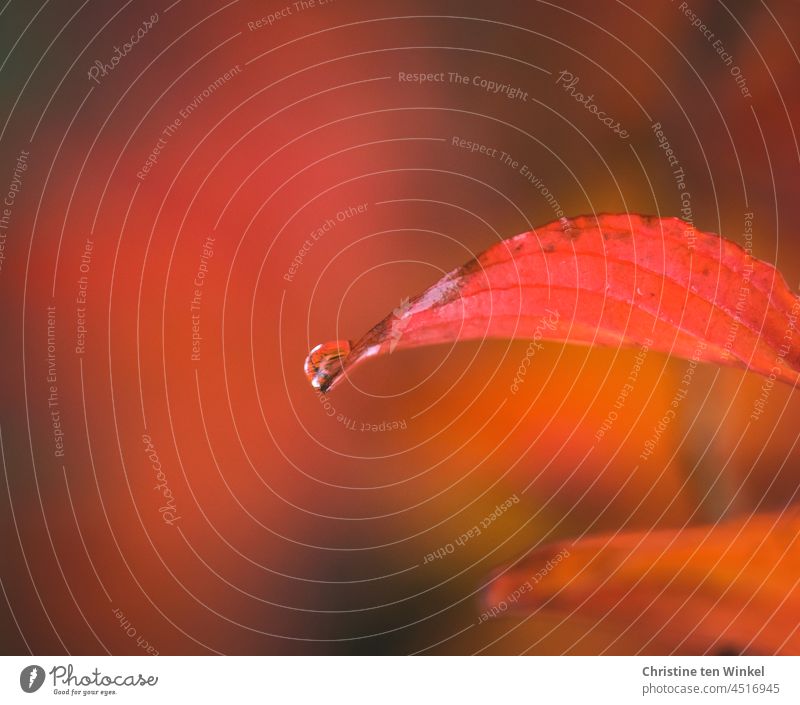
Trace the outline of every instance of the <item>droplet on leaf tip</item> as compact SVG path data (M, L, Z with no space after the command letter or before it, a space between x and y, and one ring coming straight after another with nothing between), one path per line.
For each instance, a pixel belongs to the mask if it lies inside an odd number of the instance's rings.
M351 345L350 341L330 341L316 346L309 353L304 364L304 371L313 388L323 393L328 390L331 385L341 372L344 358L350 353Z

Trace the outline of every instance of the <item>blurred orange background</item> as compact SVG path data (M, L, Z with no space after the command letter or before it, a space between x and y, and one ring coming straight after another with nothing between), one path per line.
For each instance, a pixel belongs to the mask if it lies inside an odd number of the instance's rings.
M481 589L494 569L545 543L603 532L683 527L790 505L798 494L797 399L789 388L775 387L758 422L748 422L763 381L745 372L700 365L677 418L646 463L639 459L689 363L650 353L618 419L599 441L596 437L633 365L636 351L547 345L534 359L519 393L508 395L527 343L496 341L402 351L365 365L326 398L313 393L301 369L308 349L325 340L357 338L394 308L488 246L558 215L625 211L690 216L696 226L746 245L751 212L753 254L778 266L794 291L800 280L797 125L800 18L796 3L690 2L691 16L676 3L320 2L144 2L11 3L0 12L0 194L10 193L0 271L4 349L0 416L5 488L0 494L3 546L2 653L160 654L549 653L665 653L680 641L680 629L656 643L622 625L543 610L517 628L509 618L479 622ZM580 81L574 86L624 127L629 136L615 134L558 82L564 70ZM690 199L684 201L655 129L662 130L684 172ZM476 537L454 542L514 498ZM699 16L715 41L692 25Z

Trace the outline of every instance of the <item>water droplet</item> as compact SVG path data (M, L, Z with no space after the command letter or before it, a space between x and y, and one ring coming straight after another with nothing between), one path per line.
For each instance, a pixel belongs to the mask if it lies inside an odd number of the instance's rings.
M637 287L636 292L639 296L643 295L643 292L641 288L639 287Z
M309 353L304 364L304 371L313 388L321 392L325 393L341 372L344 359L350 352L352 344L348 341L331 341L316 346Z

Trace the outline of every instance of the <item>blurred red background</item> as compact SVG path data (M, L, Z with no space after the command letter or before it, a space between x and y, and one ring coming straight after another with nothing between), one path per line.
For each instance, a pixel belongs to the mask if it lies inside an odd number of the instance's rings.
M747 245L746 221L752 212L752 253L777 265L795 291L800 277L797 118L797 5L692 1L690 17L677 4L412 2L220 3L218 2L11 3L0 12L0 187L9 200L0 274L4 351L0 416L5 486L0 494L3 546L2 653L519 653L659 653L674 647L616 625L542 611L519 628L503 618L478 624L479 592L493 569L541 543L606 531L678 527L791 504L798 490L797 401L788 388L773 388L762 418L747 425L763 381L737 370L700 366L677 420L645 464L638 459L688 364L651 353L618 421L600 441L595 438L634 362L635 351L549 346L537 354L518 395L508 393L527 343L496 341L402 352L363 366L326 400L312 391L301 369L308 349L325 340L357 338L388 312L494 242L558 216L619 211L691 216L695 225ZM580 79L575 87L627 129L625 139L611 131L557 82L562 70ZM513 497L518 498L488 528L441 558L426 561ZM658 122L685 173L690 199L684 203L653 124ZM691 22L699 16L731 57L731 65ZM481 79L521 91L525 98L487 90ZM454 144L454 137L486 146L483 154ZM423 83L400 77L419 73L443 76Z

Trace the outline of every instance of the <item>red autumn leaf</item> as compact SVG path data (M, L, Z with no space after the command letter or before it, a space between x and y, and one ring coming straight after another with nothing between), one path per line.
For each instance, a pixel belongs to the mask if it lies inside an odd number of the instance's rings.
M621 632L642 637L643 647L676 653L703 653L796 654L800 648L800 512L795 508L782 514L762 514L709 527L597 536L573 543L562 541L539 548L509 568L498 572L485 591L480 622L515 615L535 619L540 610L592 619L598 628L615 625Z
M422 294L401 305L354 344L339 341L318 346L307 357L305 370L314 388L325 392L363 360L398 349L470 339L496 338L543 339L594 345L648 345L652 349L694 360L739 366L795 385L800 371L800 347L793 338L800 302L774 267L754 258L740 246L713 234L702 232L679 219L621 214L564 218L496 244L471 261L448 274Z

